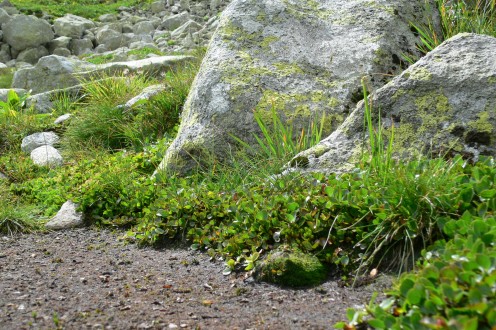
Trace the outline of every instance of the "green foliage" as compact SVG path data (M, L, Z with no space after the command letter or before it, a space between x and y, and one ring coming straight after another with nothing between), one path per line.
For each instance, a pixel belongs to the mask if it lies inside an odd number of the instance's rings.
M18 116L19 112L20 112L24 109L26 99L29 97L29 93L19 96L14 89L10 89L7 94L7 101L0 101L0 122L6 121L10 121L9 120Z
M10 68L6 68L4 69L0 69L0 88L5 88L3 89L11 88L11 85L13 80L14 70Z
M12 90L8 92L8 100L5 102L0 100L0 154L4 153L11 150L19 150L23 138L28 135L37 132L52 128L52 121L49 114L35 114L31 108L24 108L25 101L28 95L20 96Z
M14 196L9 193L8 188L5 182L0 182L0 233L2 234L13 235L19 233L26 233L41 229L39 211L34 205L25 205L19 202Z
M389 293L390 298L380 303L371 302L365 311L350 310L348 324L343 322L336 326L352 329L364 322L376 329L398 329L402 328L417 329L492 329L496 324L495 290L496 251L494 244L496 240L496 191L495 182L496 170L493 159L487 158L473 166L465 165L457 170L456 189L449 197L459 216L452 212L447 212L445 216L436 217L436 227L432 230L438 230L442 237L422 251L422 258L417 264L417 272L403 274L395 289Z
M161 138L174 135L179 122L180 113L198 68L198 63L194 62L183 66L173 71L167 72L164 77L165 90L150 98L137 102L132 108L128 109L122 106L126 101L140 93L147 86L154 82L141 75L135 75L115 77L99 77L95 80L87 81L84 86L86 95L74 117L69 124L63 138L62 143L67 150L72 150L82 148L102 148L110 150L129 148L140 150Z
M113 61L114 59L114 54L102 54L96 55L90 54L86 54L80 57L82 58L82 59L90 63L98 65L108 63Z
M131 223L141 215L153 198L156 188L150 176L162 158L162 149L157 147L149 147L145 151L137 153L125 152L110 154L103 151L92 150L93 156L84 155L80 160L75 160L73 165L64 167L57 170L39 174L37 177L14 184L10 188L12 192L37 205L42 206L47 216L53 215L66 200L70 199L79 204L85 215L94 221L116 224L124 224Z
M143 59L147 57L148 55L153 54L161 56L165 54L158 49L150 47L144 47L142 48L129 50L127 53L129 57L131 55L137 56L138 59Z
M440 13L441 32L436 30L434 22L429 21L426 26L413 22L410 23L419 35L420 41L418 48L421 53L425 54L432 50L444 41L460 33L472 33L496 36L496 1L492 0L435 0ZM408 63L412 64L418 59L404 54L403 57Z
M11 3L15 5L21 12L25 14L42 16L42 12L45 12L56 17L60 17L66 14L72 14L88 18L96 19L101 15L113 12L117 13L117 9L122 6L134 6L149 2L150 1L128 0L91 0L71 1L49 0L12 0Z
M254 118L262 134L262 138L255 134L253 135L258 145L258 150L247 143L234 136L233 137L243 148L266 159L278 159L285 163L299 152L307 149L312 146L316 145L321 140L323 128L325 120L325 114L319 119L316 118L308 124L308 130L302 129L296 140L294 137L294 128L292 123L284 123L280 118L275 107L272 107L270 115L271 121L270 123L265 122L263 115L258 112L254 112Z

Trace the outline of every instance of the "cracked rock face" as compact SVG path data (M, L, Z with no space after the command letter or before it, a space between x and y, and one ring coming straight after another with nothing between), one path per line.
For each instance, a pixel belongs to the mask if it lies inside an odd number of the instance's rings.
M193 169L205 159L222 159L231 151L232 135L254 144L253 133L259 133L253 115L254 109L264 116L269 116L272 109L278 111L282 118L294 123L296 133L302 128L307 128L311 121L325 113L327 133L335 129L355 106L361 95L361 77L368 76L373 88L379 88L387 82L387 75L400 73L403 65L401 58L402 54L416 54L416 38L410 29L409 21L422 22L432 18L424 6L424 1L388 0L326 0L322 1L306 0L235 0L225 10L184 108L181 125L177 138L168 150L159 169L169 172L185 173Z
M496 38L488 36L472 34L460 34L446 41L369 97L373 110L373 118L377 121L379 108L384 133L389 136L394 125L394 138L393 142L394 156L398 158L409 158L422 154L430 156L449 156L459 154L468 159L475 161L482 155L496 156L496 63L493 58L496 51ZM365 103L361 102L349 117L338 129L316 146L297 155L289 165L289 170L317 171L322 172L343 172L351 170L360 159L364 136L363 118Z

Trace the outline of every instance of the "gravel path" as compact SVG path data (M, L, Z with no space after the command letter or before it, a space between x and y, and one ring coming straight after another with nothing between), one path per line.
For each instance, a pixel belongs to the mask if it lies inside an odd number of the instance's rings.
M389 285L389 277L381 277L373 284L355 289L339 287L336 281L330 279L319 287L299 290L286 289L263 283L257 283L243 274L222 275L223 265L222 261L211 261L207 255L183 248L166 248L162 249L142 248L118 240L119 233L85 228L69 231L27 235L16 237L0 237L0 329L187 329L332 329L334 323L345 319L346 308L368 303L373 291L384 291Z

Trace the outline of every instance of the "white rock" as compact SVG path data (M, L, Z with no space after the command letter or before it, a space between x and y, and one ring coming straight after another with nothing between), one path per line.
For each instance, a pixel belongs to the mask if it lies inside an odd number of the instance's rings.
M63 159L58 150L53 147L48 145L44 145L33 150L30 156L34 164L40 166L44 166L55 167L63 165Z
M82 213L77 211L78 204L73 203L70 199L63 204L61 208L57 213L45 226L47 229L54 230L67 229L71 228L80 227L84 225L84 218Z

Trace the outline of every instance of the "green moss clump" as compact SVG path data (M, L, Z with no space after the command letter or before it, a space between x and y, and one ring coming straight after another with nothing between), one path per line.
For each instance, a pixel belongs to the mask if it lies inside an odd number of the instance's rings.
M312 255L303 253L299 250L280 249L270 254L255 270L255 276L258 280L290 287L299 287L314 286L322 283L327 278L327 268L320 262L318 258Z

